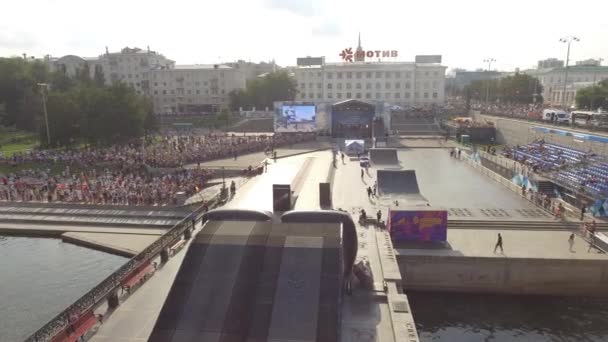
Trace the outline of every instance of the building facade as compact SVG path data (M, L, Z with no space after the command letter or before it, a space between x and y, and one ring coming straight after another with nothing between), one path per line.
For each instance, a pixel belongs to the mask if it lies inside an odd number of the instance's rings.
M188 115L213 113L217 111L220 107L229 103L228 93L233 90L245 88L246 74L239 69L223 65L178 65L171 69L157 69L149 72L150 94L154 107L155 112L159 114L184 114Z
M575 104L576 92L584 86L582 85L590 86L608 78L608 66L578 65L573 66L569 66L567 80L565 77L566 71L566 67L527 70L525 73L537 77L543 88L542 96L546 104L558 106L564 104L567 106L571 106ZM564 94L564 84L567 88Z
M407 106L425 106L443 104L445 100L445 73L446 67L438 64L406 62L376 62L355 62L351 63L322 64L318 66L298 67L292 70L299 89L295 100L317 103L326 103L337 102L348 99L355 99L368 102L384 102L396 105Z

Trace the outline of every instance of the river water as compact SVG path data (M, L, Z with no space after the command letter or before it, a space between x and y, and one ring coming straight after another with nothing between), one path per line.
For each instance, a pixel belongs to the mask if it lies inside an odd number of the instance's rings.
M501 342L514 341L533 342L608 341L608 300L585 298L538 296L521 296L408 292L408 297L416 323L421 342L439 341L454 342L479 342L486 341Z
M4 342L21 341L35 331L123 264L127 259L125 258L65 243L58 239L11 237L0 236L0 341Z

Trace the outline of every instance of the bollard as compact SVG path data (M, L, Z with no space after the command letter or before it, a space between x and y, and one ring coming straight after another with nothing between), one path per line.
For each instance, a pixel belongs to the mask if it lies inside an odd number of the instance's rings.
M169 252L167 248L163 248L160 253L160 257L161 261L162 264L166 263L169 259Z
M184 232L184 240L189 240L192 236L192 232L191 228L186 228Z
M107 298L108 306L110 309L114 309L119 306L119 299L118 295L116 291L113 291Z

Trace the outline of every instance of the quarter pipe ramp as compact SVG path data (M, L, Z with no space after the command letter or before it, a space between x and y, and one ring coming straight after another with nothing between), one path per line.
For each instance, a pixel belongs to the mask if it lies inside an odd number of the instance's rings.
M370 156L370 161L373 166L399 166L399 162L397 154L397 150L393 148L373 148L369 150Z
M377 170L378 192L380 196L393 197L396 199L400 197L407 199L426 201L426 198L420 193L415 170Z

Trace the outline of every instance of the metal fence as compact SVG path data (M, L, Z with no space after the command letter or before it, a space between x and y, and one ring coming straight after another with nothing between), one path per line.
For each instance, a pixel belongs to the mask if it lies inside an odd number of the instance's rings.
M138 254L133 257L116 271L109 276L92 289L77 300L67 308L56 316L25 340L27 342L45 342L49 341L69 325L71 317L78 316L94 308L111 294L116 292L120 287L123 280L134 270L154 258L165 248L169 246L179 239L186 229L192 227L190 214L177 223L168 231L158 239ZM207 204L209 208L215 206L218 202L219 193ZM205 205L201 205L195 211L198 220Z

